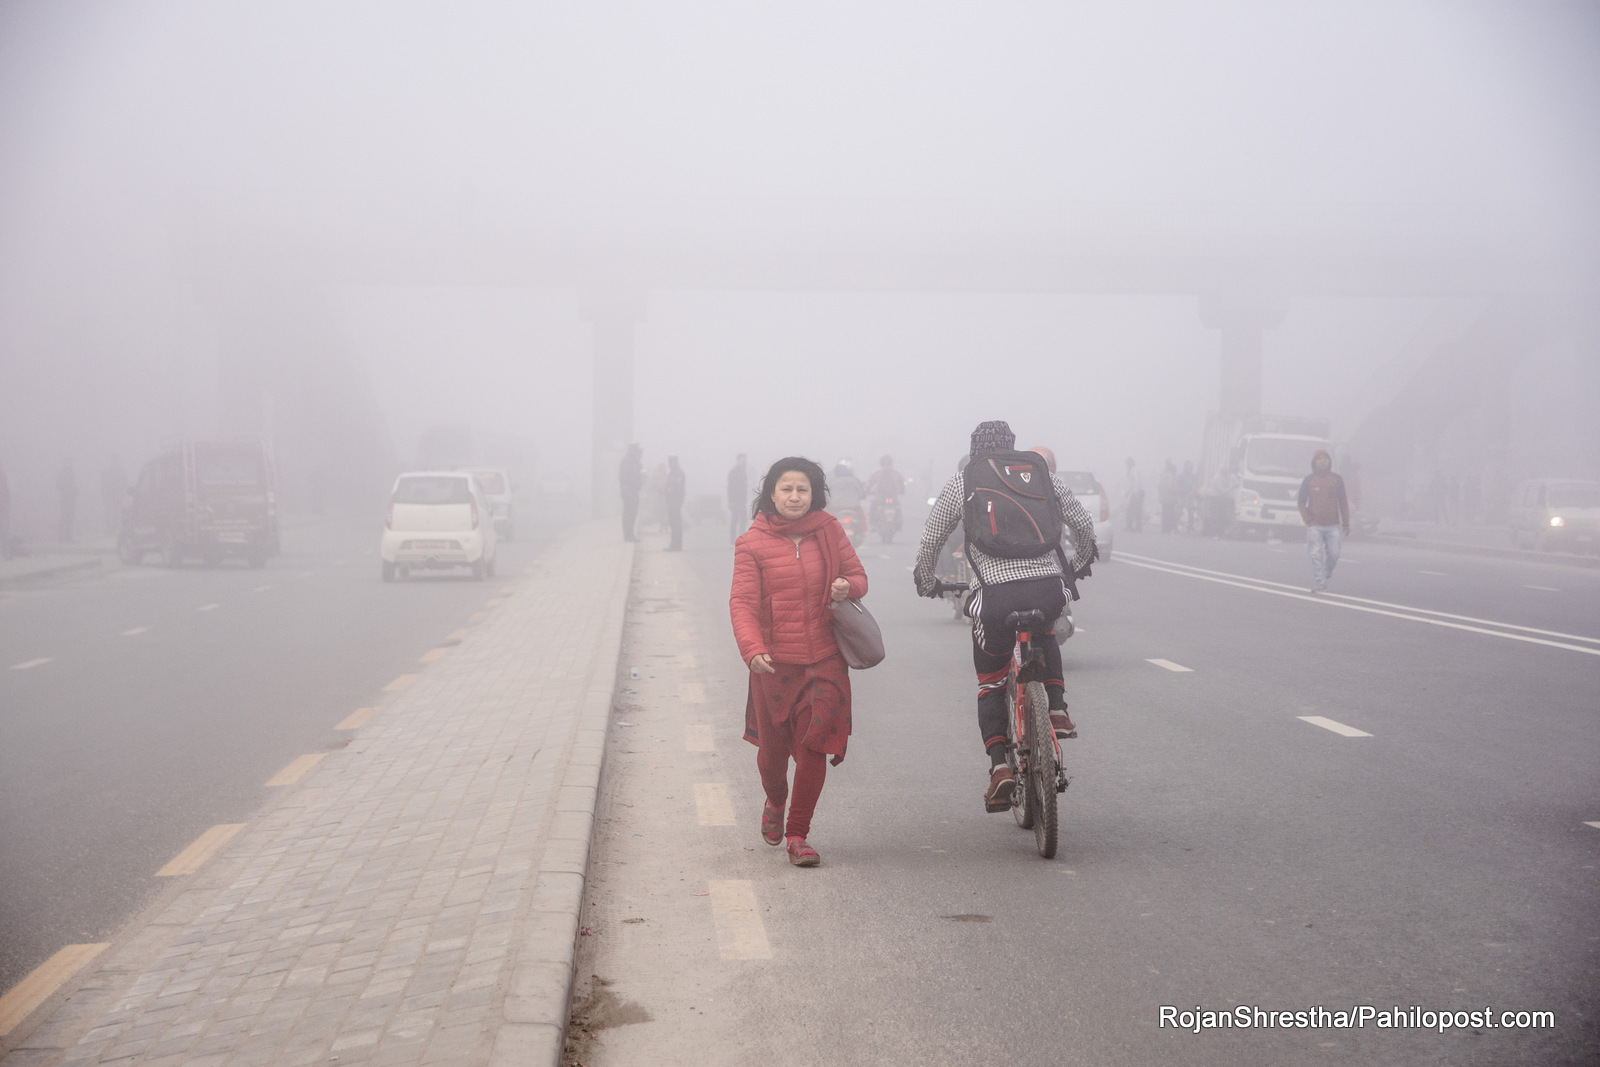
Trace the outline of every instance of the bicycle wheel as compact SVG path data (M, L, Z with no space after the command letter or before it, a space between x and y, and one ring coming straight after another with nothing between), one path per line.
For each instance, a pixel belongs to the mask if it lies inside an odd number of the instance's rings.
M1019 697L1014 681L1007 686L1007 730L1009 743L1007 755L1007 761L1016 782L1012 811L1015 822L1022 829L1031 829L1037 804L1030 795L1031 781L1025 770L1026 760L1020 757L1024 751L1025 741L1015 736L1015 718L1011 710L1013 703Z
M1028 682L1025 687L1028 732L1029 760L1026 790L1032 806L1033 825L1039 854L1046 859L1054 858L1057 850L1058 830L1058 796L1056 792L1056 769L1055 750L1047 697L1043 684L1039 682Z

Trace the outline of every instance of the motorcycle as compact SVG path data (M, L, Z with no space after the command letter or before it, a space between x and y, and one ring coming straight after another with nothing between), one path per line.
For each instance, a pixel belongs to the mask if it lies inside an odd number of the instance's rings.
M889 496L872 500L871 523L877 528L884 543L892 543L894 535L901 529L901 510L897 498Z
M949 589L940 593L941 598L949 600L952 606L952 616L955 621L965 621L966 588L971 580L971 568L961 548L948 541L941 552L936 565L936 578L946 586L959 587L959 590Z
M840 506L827 508L837 518L853 545L858 547L864 542L867 532L867 518L862 509L856 506Z

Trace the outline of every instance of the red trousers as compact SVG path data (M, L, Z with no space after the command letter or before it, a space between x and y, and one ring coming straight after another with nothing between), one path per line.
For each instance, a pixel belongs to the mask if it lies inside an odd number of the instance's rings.
M827 766L827 755L798 745L792 753L776 739L769 738L758 748L757 763L768 802L781 810L789 796L788 769L792 754L795 764L792 801L788 809L785 831L787 837L807 837L817 801L823 788Z

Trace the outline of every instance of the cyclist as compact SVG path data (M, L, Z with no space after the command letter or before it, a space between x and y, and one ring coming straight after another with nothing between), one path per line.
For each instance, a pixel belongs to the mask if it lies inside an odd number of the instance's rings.
M913 573L919 595L933 597L936 590L935 566L941 546L960 522L966 538L968 560L974 572L965 612L973 621L973 659L978 681L978 723L992 769L984 798L987 811L1002 811L1010 808L1017 784L1007 762L1007 685L1017 633L1006 617L1017 612L1040 610L1053 626L1067 604L1070 580L1087 575L1096 553L1092 519L1070 491L1042 465L1039 454L1015 451L1015 437L1005 421L986 421L973 430L969 466L944 486L926 522ZM1040 641L1052 728L1059 739L1077 736L1065 700L1061 653L1053 639ZM1069 564L1061 548L1060 533L1063 522L1078 550Z

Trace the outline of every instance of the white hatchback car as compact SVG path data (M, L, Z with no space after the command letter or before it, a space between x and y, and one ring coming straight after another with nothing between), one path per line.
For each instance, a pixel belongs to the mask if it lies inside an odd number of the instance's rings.
M516 487L508 470L499 468L470 468L467 472L475 476L490 507L497 537L510 541L515 539L514 491Z
M470 472L452 471L405 472L397 478L390 498L380 550L383 581L393 581L397 573L404 578L411 570L469 567L475 580L493 576L497 544L491 509L476 478Z
M1095 536L1099 561L1108 562L1112 559L1113 534L1108 497L1104 489L1092 473L1085 471L1058 471L1057 476L1085 508L1094 522Z

